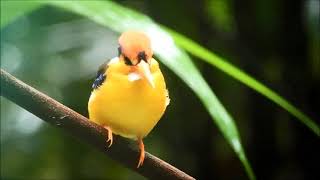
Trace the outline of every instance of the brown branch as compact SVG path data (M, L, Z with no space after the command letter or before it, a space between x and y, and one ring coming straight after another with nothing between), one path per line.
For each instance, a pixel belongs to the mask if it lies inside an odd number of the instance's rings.
M106 155L144 176L151 179L173 179L190 180L194 178L162 160L146 152L146 157L143 166L139 168L136 168L137 162L139 155L138 149L130 146L128 140L119 136L114 136L114 143L109 149L107 141L106 143L107 131L102 127L89 121L88 119L81 115L44 94L29 86L11 75L5 71L1 69L1 95L12 101L47 122L54 126L61 128L70 133L80 141L88 143Z

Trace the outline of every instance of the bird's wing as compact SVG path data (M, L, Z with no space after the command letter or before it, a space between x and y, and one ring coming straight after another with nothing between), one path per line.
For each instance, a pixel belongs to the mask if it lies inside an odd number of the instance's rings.
M101 65L100 65L98 70L97 73L96 77L92 85L92 88L95 89L99 88L104 82L106 80L106 76L105 73L108 67L108 62L110 61L107 61L105 62Z
M97 89L98 88L105 82L107 77L106 78L106 73L105 73L110 65L116 63L120 62L118 57L115 57L113 58L112 59L105 62L101 65L100 65L98 70L97 73L96 77L92 85L93 90Z

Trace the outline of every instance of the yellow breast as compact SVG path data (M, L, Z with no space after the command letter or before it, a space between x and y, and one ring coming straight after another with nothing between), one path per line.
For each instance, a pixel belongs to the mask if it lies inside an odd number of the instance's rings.
M114 58L111 63L109 63L107 71L105 72L106 78L105 82L98 88L92 91L88 105L89 119L101 125L109 126L115 134L118 134L125 137L135 139L144 137L150 132L160 119L164 112L169 101L164 78L160 70L159 65L156 60L152 59L151 64L151 72L154 80L155 86L153 89L144 78L133 81L129 81L130 68L116 58Z

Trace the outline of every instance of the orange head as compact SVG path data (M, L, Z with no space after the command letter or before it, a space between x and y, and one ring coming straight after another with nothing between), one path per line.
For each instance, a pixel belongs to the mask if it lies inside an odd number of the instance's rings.
M154 89L155 86L152 74L151 73L150 66L153 54L151 47L151 44L149 38L144 33L136 31L127 31L122 34L119 39L119 57L120 61L124 61L124 63L132 68L132 72L134 72L140 76L138 77L134 76L136 80L141 78L145 79ZM132 78L128 78L131 79L132 81Z
M120 46L119 49L119 56L121 56L122 55L125 60L126 64L132 65L136 65L140 63L141 60L144 60L146 62L150 63L150 59L152 58L153 54L153 52L151 48L151 44L149 39L146 34L143 33L138 31L125 31L120 37L118 41Z

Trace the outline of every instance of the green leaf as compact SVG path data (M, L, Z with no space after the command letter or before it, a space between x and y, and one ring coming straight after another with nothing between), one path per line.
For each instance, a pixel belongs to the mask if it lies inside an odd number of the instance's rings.
M65 1L49 1L50 4L67 9L88 17L94 21L110 28L116 31L121 32L130 29L139 29L144 31L152 36L155 47L155 51L159 56L161 61L175 72L181 78L185 81L201 100L229 142L235 150L252 180L254 176L244 154L235 125L231 117L220 103L190 59L185 52L177 48L173 43L172 39L147 17L131 10L122 7L111 2L87 2L83 1L79 2ZM167 29L171 34L177 44L194 55L211 64L236 79L265 96L292 114L319 136L320 130L316 123L294 106L276 93L242 71L203 47L187 38L171 30ZM7 19L2 15L1 27L8 22L15 16L23 13L23 8L18 8L21 13L10 12ZM192 77L188 76L192 73ZM1 0L1 6L3 4Z
M154 39L154 45L159 46L164 44L167 42L162 42L166 38L170 41L171 37L159 36L157 35L156 31L162 32L164 34L162 30L153 22L148 17L126 8L121 7L114 3L108 2L98 2L94 3L92 2L70 3L70 6L62 5L65 3L53 1L53 4L63 8L69 8L69 10L85 15L98 23L102 24L116 31L121 32L130 29L139 29L145 31L150 31L149 34L156 39ZM260 93L286 110L297 118L308 127L316 134L320 137L320 129L316 123L301 111L279 95L238 68L234 66L218 56L189 39L169 29L165 28L172 36L177 44L190 53L215 66L222 71ZM182 67L182 65L173 59L171 54L166 54L166 52L160 52L169 49L164 47L155 48L155 52L160 56L163 63L165 64L181 77L194 91L201 98L197 90L190 86L190 78L186 77L188 80L182 77L184 73L189 71L180 72L174 68L178 65ZM98 9L96 5L100 3L103 6ZM103 12L94 13L92 10L99 10ZM84 5L88 7L86 9L82 9ZM104 11L106 7L109 11ZM174 47L168 51L173 51ZM205 103L205 99L201 101ZM210 113L210 108L207 108Z
M219 101L187 54L176 46L171 36L163 30L150 19L148 17L114 3L107 1L104 2L100 1L45 1L46 3L83 15L100 24L110 28L118 32L122 32L131 29L141 30L147 33L152 39L152 43L155 53L159 56L161 61L180 77L195 93L199 97L225 137L239 157L245 168L250 178L251 179L255 179L254 175L245 155L236 126L232 118Z
M181 47L195 56L200 58L205 61L211 64L237 80L243 83L254 90L258 92L280 106L286 110L293 115L313 131L316 135L320 136L320 129L316 123L310 118L290 103L275 92L270 89L261 83L238 68L228 62L222 58L218 56L189 39L169 29L166 29L173 37L176 43Z
M1 22L0 27L3 27L14 20L14 19L35 9L41 5L37 2L33 1L28 1L30 2L26 3L22 1L16 0L18 1L8 1L2 0L1 2L0 0L1 6Z

